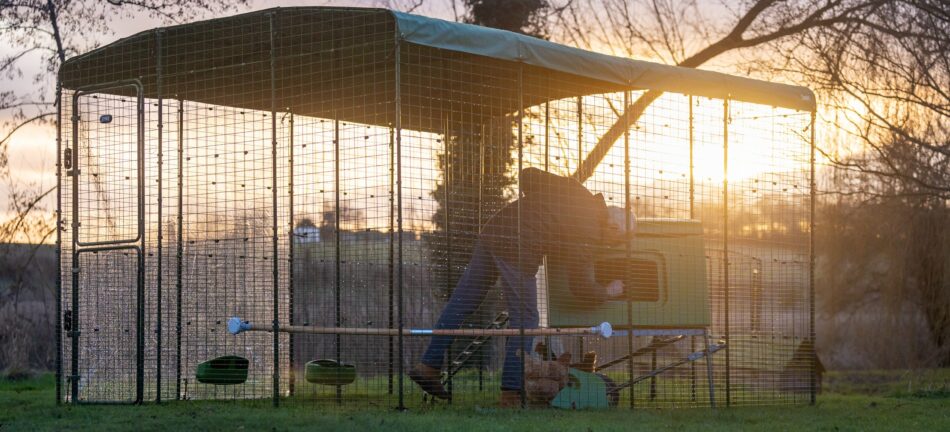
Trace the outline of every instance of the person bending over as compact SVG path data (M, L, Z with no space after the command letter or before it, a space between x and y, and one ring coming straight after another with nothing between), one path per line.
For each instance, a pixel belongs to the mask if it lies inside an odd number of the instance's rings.
M595 250L602 245L617 243L623 240L621 232L609 222L608 210L601 194L593 194L577 181L528 167L520 172L521 196L492 216L482 228L474 248L470 262L454 289L436 324L436 329L457 329L479 306L500 275L509 316L509 325L513 328L537 328L539 323L535 275L545 255L567 265L571 292L576 298L594 305L623 293L623 282L616 280L603 287L596 282L593 262ZM410 370L409 375L424 391L438 398L447 399L451 396L440 382L445 352L453 341L453 336L433 336L421 361ZM522 353L530 352L530 337L507 337L502 378L501 405L514 405L520 402Z

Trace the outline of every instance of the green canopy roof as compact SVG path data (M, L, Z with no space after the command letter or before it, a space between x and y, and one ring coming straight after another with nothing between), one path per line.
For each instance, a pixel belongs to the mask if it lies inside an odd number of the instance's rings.
M815 95L806 87L773 83L714 72L655 63L607 55L575 48L512 32L468 24L451 22L394 11L400 38L411 43L527 64L616 84L633 89L657 90L715 98L737 100L806 111L815 111Z
M439 130L441 120L465 111L479 121L518 109L509 102L497 107L483 102L483 97L513 98L517 74L523 73L525 88L522 104L529 106L566 97L626 90L655 90L716 98L724 98L806 111L815 110L815 96L806 88L611 56L573 48L511 32L379 9L315 7L293 7L272 9L144 31L67 60L60 69L60 82L66 90L130 79L141 81L145 97L185 100L265 111L275 108L309 116L380 125L393 123L396 63L392 55L399 39L404 47L400 59L404 107L414 107L413 115L404 116L402 127L419 130ZM462 65L473 68L461 77L455 69Z

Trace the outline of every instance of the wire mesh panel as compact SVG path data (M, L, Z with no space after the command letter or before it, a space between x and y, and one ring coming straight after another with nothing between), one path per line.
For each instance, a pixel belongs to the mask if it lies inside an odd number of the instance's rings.
M138 307L137 300L138 251L133 249L79 253L79 267L82 271L79 278L80 301L71 307L79 322L78 349L74 355L78 356L79 376L77 402L134 402L138 400L137 391L139 380L137 376L137 338L139 333L136 314Z
M279 31L276 62L279 103L291 113L293 122L279 146L292 155L292 198L293 296L291 325L330 327L390 329L396 325L395 294L396 247L394 154L395 150L394 107L395 62L393 56L395 29L391 20L372 12L313 9L282 13L276 18ZM359 336L336 334L293 334L291 402L345 404L355 403L392 404L386 400L395 395L396 367L396 341L387 336ZM314 70L321 71L319 79L314 79Z
M84 246L135 242L139 236L139 167L139 101L134 97L115 96L103 93L79 93L74 96L73 108L77 117L75 121L76 169L81 171L74 178L77 188L78 208L76 216L82 229L76 231L77 243ZM136 94L135 86L119 87Z
M809 255L810 213L809 114L733 101L729 105L729 231L730 300L731 368L733 376L731 399L738 404L751 404L766 401L805 401L809 399L811 376L810 362L804 362L811 352L808 315L809 295Z
M409 340L405 361L411 369L447 370L441 380L452 393L452 403L483 403L497 399L500 388L520 386L520 368L512 359L516 338L487 340L473 346L474 330L488 326L504 311L507 315L506 327L515 329L527 326L535 313L528 300L514 295L524 293L522 287L509 286L511 279L497 283L501 271L488 249L506 242L507 264L518 265L517 237L514 231L499 233L490 241L479 234L487 222L518 195L512 170L517 168L517 125L521 70L518 65L407 44L400 48L403 133L401 143L402 228L412 235L403 237L404 258L415 261L404 267L404 319L408 327L468 330L470 336ZM408 390L410 400L423 398L414 383ZM516 220L508 217L508 226Z
M181 302L178 287L184 276L179 270L184 262L183 247L179 248L182 241L179 204L183 206L179 186L184 174L179 168L185 155L179 144L184 138L183 124L184 102L171 98L160 100L154 99L146 105L146 119L155 119L146 123L154 126L146 129L146 143L152 143L145 148L146 208L150 210L150 227L146 231L146 244L150 246L145 257L146 268L145 283L145 310L154 312L145 314L146 341L145 360L145 396L147 400L174 400L180 396L179 378L179 315Z
M584 407L668 407L807 402L813 394L810 113L758 104L756 93L739 92L748 102L671 91L688 87L637 85L591 69L555 67L567 55L593 59L561 46L544 63L529 58L552 47L514 35L495 51L429 37L446 27L490 38L498 35L447 23L425 28L425 19L373 9L295 8L260 12L142 33L66 63L63 98L78 103L61 107L61 135L65 136L60 195L62 335L64 400L130 402L175 399L259 399L274 403L418 407L428 404Z
M187 119L184 126L183 207L182 318L182 363L188 365L182 370L183 398L266 397L270 395L273 363L270 335L260 334L244 339L231 338L223 329L227 316L240 314L259 322L271 322L273 311L273 231L271 159L269 113L240 111L224 107L185 103L184 114L186 119L193 115L200 120L192 129ZM248 380L243 386L225 386L195 382L198 364L225 354L241 355L249 360Z

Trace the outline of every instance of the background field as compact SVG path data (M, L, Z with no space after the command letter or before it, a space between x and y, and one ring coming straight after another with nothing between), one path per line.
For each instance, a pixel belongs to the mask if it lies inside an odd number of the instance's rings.
M501 430L534 431L601 431L643 429L656 430L834 430L902 430L925 431L950 430L950 370L908 371L831 372L825 376L825 389L816 406L770 407L753 407L715 410L703 409L662 410L654 409L574 412L536 409L524 411L497 409L493 400L480 407L455 408L440 406L401 413L385 409L355 410L328 408L273 408L267 402L214 402L194 401L141 406L54 406L54 381L52 375L20 380L0 379L0 431L83 430L298 430L369 430L406 431L429 430L490 431Z

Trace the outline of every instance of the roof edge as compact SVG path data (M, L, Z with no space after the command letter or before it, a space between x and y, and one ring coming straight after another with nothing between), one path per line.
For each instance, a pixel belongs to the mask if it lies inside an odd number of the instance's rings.
M560 72L594 79L637 90L653 90L721 99L727 99L813 112L817 109L815 94L806 87L772 82L706 70L683 67L613 56L564 45L508 31L420 16L382 8L336 7L300 7L286 8L274 7L232 16L265 15L293 9L308 9L377 12L390 14L395 22L397 36L401 41L436 48L522 63ZM208 22L228 18L213 18L193 22L144 30L68 59L59 66L58 79L62 81L63 69L126 41L177 28L200 25Z
M712 71L664 64L608 55L556 43L509 31L453 22L390 10L396 20L397 32L401 40L420 45L517 62L595 79L640 90L654 90L723 99L729 99L806 111L815 111L817 106L814 93L806 87L772 82Z

